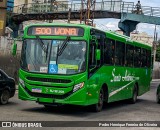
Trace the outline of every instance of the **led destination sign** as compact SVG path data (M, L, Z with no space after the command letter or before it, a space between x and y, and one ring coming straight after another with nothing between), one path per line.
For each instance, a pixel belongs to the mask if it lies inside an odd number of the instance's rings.
M72 27L56 27L44 26L46 27L40 26L36 26L34 27L30 27L28 30L28 35L55 35L70 36L83 36L84 34L84 30L82 28Z

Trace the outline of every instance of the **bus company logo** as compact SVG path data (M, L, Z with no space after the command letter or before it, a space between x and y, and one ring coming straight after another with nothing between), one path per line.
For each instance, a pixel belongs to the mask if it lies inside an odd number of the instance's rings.
M11 122L2 122L2 127L8 127L8 128L12 127L11 124Z
M116 75L115 73L116 71L115 67L112 72L113 79L109 80L112 82L116 82L125 81L130 81L139 80L139 77L135 77L134 74L129 73L126 69L126 71L124 76L119 75L121 74Z

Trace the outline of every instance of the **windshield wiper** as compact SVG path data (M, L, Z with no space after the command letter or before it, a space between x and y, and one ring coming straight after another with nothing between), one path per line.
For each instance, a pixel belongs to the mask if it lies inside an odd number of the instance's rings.
M46 54L47 51L47 47L46 49L44 42L38 37L40 36L36 36L36 38L39 42L40 45L42 49Z
M38 37L40 36L36 36L36 37L39 42L40 46L42 49L46 54L46 60L47 62L48 52L49 43L48 42L47 47L46 49L44 42Z
M62 44L60 48L58 46L58 51L57 55L60 56L62 54L66 47L68 42L70 39L70 37L68 35L67 37L63 43Z

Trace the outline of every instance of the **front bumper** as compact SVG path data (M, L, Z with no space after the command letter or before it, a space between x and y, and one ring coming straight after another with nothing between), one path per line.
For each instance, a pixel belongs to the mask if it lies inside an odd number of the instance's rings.
M45 103L54 104L65 104L80 105L84 106L89 105L87 98L87 92L85 87L84 87L77 91L68 95L62 99L61 97L61 99L57 99L51 96L50 98L46 97L48 98L45 97L47 96L41 97L46 94L42 94L42 96L36 95L36 97L30 94L19 84L19 88L18 95L19 99L26 100L35 101L41 104L47 104ZM47 94L50 95L52 94Z

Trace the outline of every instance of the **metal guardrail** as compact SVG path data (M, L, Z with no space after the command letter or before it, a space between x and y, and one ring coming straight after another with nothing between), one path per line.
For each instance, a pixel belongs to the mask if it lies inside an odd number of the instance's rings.
M17 6L15 6L13 12L16 14L21 14L40 13L48 13L68 11L71 8L72 11L80 11L81 9L81 4L80 2L75 3L66 1L62 1L55 5L51 5L51 3L30 3L26 5L25 4ZM101 2L96 2L95 10L110 11L116 12L120 12L133 13L134 10L136 10L135 7L134 2L130 2L114 1L106 1L102 0ZM160 17L160 8L158 7L156 7L142 6L142 9L143 15L153 16L158 17ZM84 5L84 10L87 9Z
M58 3L56 8L56 5L51 5L51 3L30 3L26 5L25 4L17 6L14 7L13 12L17 14L26 13L42 13L51 12L68 11L70 7L72 11L80 11L81 9L81 5L80 1L79 3L65 2L67 1L63 2L64 1L60 2L59 1L59 5ZM119 1L103 1L101 2L96 2L95 10L106 10L120 12L121 10L121 3L123 2ZM85 7L84 5L84 9L88 9Z
M149 16L160 17L160 8L158 7L143 6L141 7L142 11L142 14L145 15ZM135 11L136 11L136 5L135 7L134 3L129 3L123 2L121 5L121 12L132 13Z

